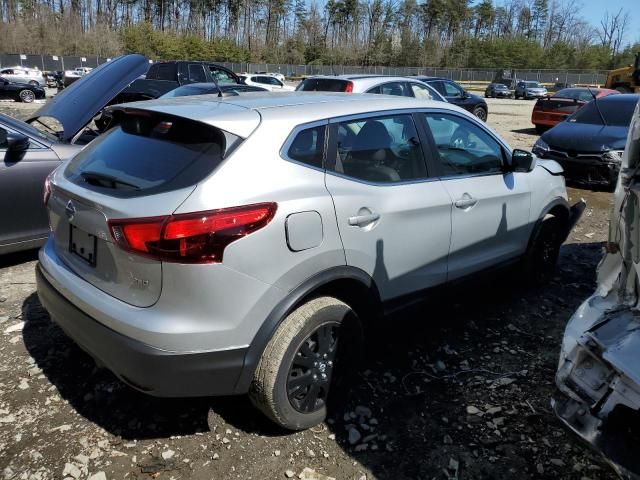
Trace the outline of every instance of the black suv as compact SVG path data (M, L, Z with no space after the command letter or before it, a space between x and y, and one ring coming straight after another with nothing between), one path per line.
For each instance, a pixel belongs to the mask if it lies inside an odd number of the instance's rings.
M456 105L472 113L483 121L487 121L488 109L486 101L480 97L469 93L462 87L455 82L446 78L422 76L418 76L417 79L428 84L434 88L445 97L448 102Z

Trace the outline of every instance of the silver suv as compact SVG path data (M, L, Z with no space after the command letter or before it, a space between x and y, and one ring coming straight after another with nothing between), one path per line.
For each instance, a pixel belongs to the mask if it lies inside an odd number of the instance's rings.
M358 355L364 330L389 307L411 303L429 289L498 265L521 261L531 277L542 280L552 272L560 246L579 210L569 208L561 167L553 161L538 160L526 151L512 150L498 135L469 113L450 104L379 95L249 93L238 97L195 96L141 102L111 107L115 126L51 174L45 193L52 233L39 255L37 278L40 300L63 330L98 361L135 389L157 396L199 396L249 393L253 401L271 420L288 429L305 429L325 419L329 390L341 388Z
M353 93L366 93L390 95L429 100L447 101L435 88L415 78L378 75L368 75L315 76L305 79L296 87L296 91L319 91Z

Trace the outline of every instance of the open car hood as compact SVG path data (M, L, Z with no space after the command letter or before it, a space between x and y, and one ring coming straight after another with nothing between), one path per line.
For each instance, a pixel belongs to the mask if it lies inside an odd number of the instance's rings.
M119 93L130 83L148 70L149 65L148 61L144 56L137 54L131 54L118 57L96 68L59 93L36 112L31 118L27 119L27 123L31 123L41 117L52 117L62 124L63 131L60 137L62 141L68 143Z

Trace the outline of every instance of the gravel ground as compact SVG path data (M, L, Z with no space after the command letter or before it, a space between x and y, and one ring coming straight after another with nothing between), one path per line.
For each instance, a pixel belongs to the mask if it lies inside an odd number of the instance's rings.
M615 478L608 467L561 428L549 407L562 332L569 315L595 288L595 268L606 240L610 194L570 189L572 198L586 197L590 206L562 249L560 268L550 286L537 290L526 289L516 272L507 272L455 288L436 302L430 302L390 322L393 328L372 337L366 367L354 383L349 403L326 423L306 432L290 433L276 429L254 409L246 398L156 399L138 393L120 383L109 372L101 370L52 323L38 302L34 282L35 252L0 257L0 474L6 479L89 478L93 480L118 479L275 479L279 478L336 479L601 479ZM530 148L537 137L529 121L533 101L489 100L489 123L515 147ZM24 118L35 107L2 101L0 111Z

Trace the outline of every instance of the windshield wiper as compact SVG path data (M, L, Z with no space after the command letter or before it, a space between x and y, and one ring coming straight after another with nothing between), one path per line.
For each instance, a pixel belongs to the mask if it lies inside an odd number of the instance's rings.
M142 188L140 186L121 180L113 176L97 172L87 171L89 172L82 172L80 175L86 182L91 184L108 188L117 189L119 185L127 187L134 190L139 190Z

